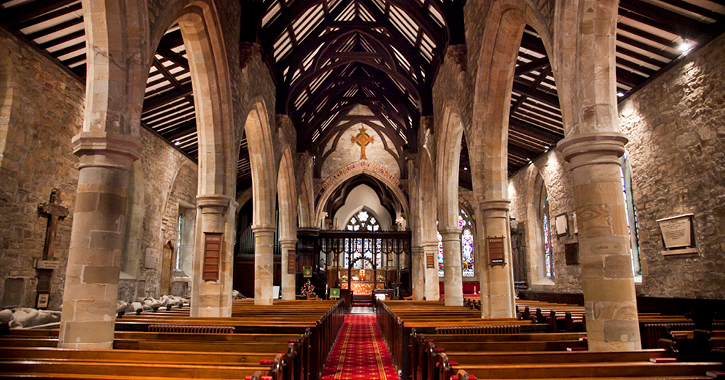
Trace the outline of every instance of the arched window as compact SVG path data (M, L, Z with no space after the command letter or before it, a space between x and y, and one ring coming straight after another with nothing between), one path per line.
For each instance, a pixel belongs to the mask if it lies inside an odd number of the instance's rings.
M367 211L365 210L361 210L348 221L346 229L350 231L377 231L380 229L380 225L376 218Z
M623 194L626 209L628 233L630 242L630 254L632 262L633 276L642 276L640 257L638 233L638 228L636 212L636 208L634 204L632 193L632 181L630 168L626 153L620 158L621 169L620 167L620 173L622 182Z
M460 209L459 218L459 227L462 228L461 237L462 270L462 277L475 277L474 264L475 257L474 250L474 245L473 226L469 216L464 209ZM439 277L444 277L443 251L442 242L442 236L437 231L438 245L438 269Z
M373 269L373 255L375 254L376 267L381 268L381 244L380 239L366 239L359 238L355 239L345 239L345 268L349 267L349 262L350 256L346 253L352 251L353 269ZM351 217L346 226L347 231L380 231L380 226L379 221L368 211L363 209Z
M541 214L544 255L544 273L546 277L553 278L554 276L554 265L551 229L551 221L549 209L548 195L545 188L542 189Z
M468 214L461 208L459 216L459 225L462 229L461 241L462 263L462 273L463 277L475 277L474 266L475 257L474 252L474 243L473 226Z

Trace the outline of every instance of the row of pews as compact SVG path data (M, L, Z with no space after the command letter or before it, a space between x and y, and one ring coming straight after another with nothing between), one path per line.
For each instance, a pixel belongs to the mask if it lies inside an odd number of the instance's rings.
M583 319L585 308L575 305L538 303L534 301L517 301L520 318L481 319L479 310L469 304L461 307L445 307L442 302L413 302L379 301L377 308L377 319L397 367L402 373L402 380L497 379L561 379L566 378L589 379L708 379L707 373L713 374L724 370L721 356L714 356L682 359L699 360L686 362L673 357L677 352L660 348L606 353L587 351L586 332L551 330L551 320L558 315L570 315L570 320ZM640 318L658 323L682 320L684 316L664 316L657 314L642 314ZM693 331L674 333L681 337L692 337ZM524 318L526 308L540 310ZM543 321L537 315L549 315Z
M58 329L34 329L10 330L8 334L0 336L0 378L84 379L185 379L192 378L215 379L294 380L310 380L319 379L326 360L344 321L342 301L275 301L273 306L254 305L252 300L235 300L231 318L190 318L189 307L129 315L122 315L117 318L113 350L58 349Z

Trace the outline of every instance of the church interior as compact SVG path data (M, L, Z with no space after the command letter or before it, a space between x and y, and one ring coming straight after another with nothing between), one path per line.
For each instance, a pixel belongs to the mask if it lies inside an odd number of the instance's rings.
M402 380L592 378L725 379L725 0L0 0L0 377L59 379L398 379Z

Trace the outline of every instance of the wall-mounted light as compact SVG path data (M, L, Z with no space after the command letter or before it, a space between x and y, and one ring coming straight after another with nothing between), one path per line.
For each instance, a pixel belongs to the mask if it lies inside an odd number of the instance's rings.
M618 92L617 95L619 97L624 97L625 95L626 94L622 92Z
M175 141L174 144L176 146L180 145L180 142L179 141Z

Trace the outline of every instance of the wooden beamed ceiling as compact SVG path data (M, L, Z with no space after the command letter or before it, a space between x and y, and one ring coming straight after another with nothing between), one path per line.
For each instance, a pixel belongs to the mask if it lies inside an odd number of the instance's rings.
M258 35L267 62L277 85L277 113L288 114L293 120L298 132L298 151L307 151L316 156L320 166L327 141L335 140L335 135L345 131L339 127L347 120L349 112L360 104L367 107L381 126L380 130L396 143L415 150L417 126L420 116L432 113L431 90L435 74L450 38L447 22L454 15L460 17L464 0L318 0L312 1L290 0L265 0L263 6L262 19Z
M464 42L463 11L464 0L249 0L242 21L242 39L259 42L279 91L275 112L289 114L298 130L298 150L307 150L320 159L325 145L334 141L350 122L361 118L349 113L359 104L367 106L373 114L361 122L375 125L376 131L384 131L394 146L388 148L399 157L404 157L403 146L415 150L418 117L432 112L431 89L446 46ZM675 64L682 55L705 44L725 31L725 4L720 0L620 0L617 26L616 59L617 90L622 100ZM527 27L521 41L514 79L509 124L508 166L510 175L555 145L564 134L556 87L544 46L535 30ZM142 118L142 125L159 135L196 162L198 154L194 97L184 43L178 27L173 27L164 36L150 69ZM83 80L86 74L86 44L81 0L0 0L0 21L6 28L35 46L67 71ZM242 143L238 165L238 187L241 191L252 183L245 138ZM470 188L470 168L464 139L460 163L461 185Z

